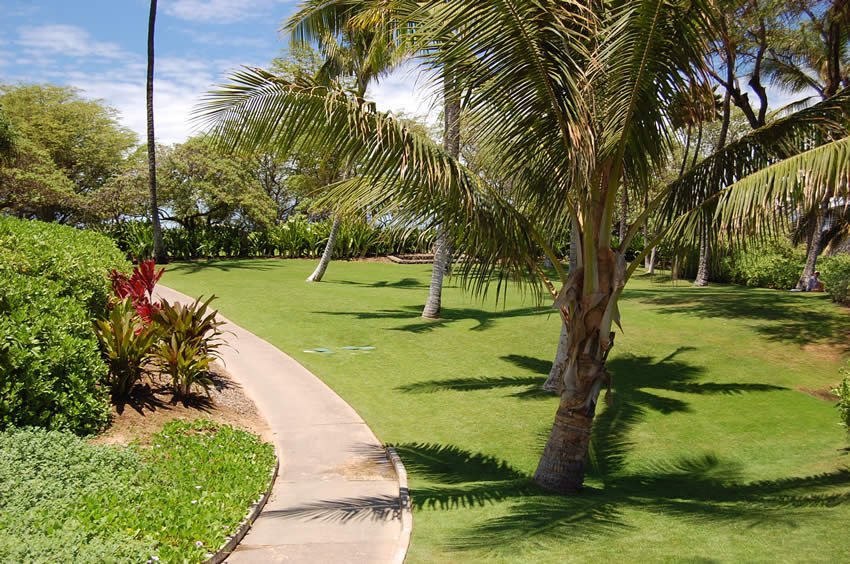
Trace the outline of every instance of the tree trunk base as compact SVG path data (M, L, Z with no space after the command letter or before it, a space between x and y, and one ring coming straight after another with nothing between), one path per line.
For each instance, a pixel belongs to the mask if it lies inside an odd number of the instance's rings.
M534 476L535 483L545 490L562 494L573 494L582 491L587 461L587 455L590 443L593 414L589 415L585 410L572 410L564 406L562 402L558 409L550 436Z

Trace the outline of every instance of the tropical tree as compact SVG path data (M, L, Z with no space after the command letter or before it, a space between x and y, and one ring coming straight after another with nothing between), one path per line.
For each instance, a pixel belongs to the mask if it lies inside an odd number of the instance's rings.
M388 72L401 60L402 51L395 49L397 42L388 34L389 28L384 25L354 25L350 17L355 13L343 6L351 2L338 3L315 0L307 3L287 22L286 29L291 32L294 45L303 49L312 42L317 42L324 59L314 78L317 84L329 87L347 79L354 81L353 97L359 100L364 99L369 84ZM324 251L316 268L307 279L308 282L321 282L331 259L342 219L340 213L335 213ZM345 175L354 163L340 162L340 174Z
M643 256L627 264L624 252L650 214L659 218L657 233L647 250L664 236L692 245L709 219L713 232L765 232L783 220L787 205L819 198L826 186L835 187L850 165L844 156L850 148L842 125L850 96L843 94L762 128L705 159L649 200L617 246L612 243L618 195L624 185L640 196L648 190L652 173L668 162L674 144L670 130L674 99L690 89L689 77L702 75L715 25L709 1L627 0L618 3L553 0L522 2L511 0L420 1L413 39L422 64L443 79L462 76L465 87L464 108L477 147L492 156L493 169L486 175L475 173L445 150L362 101L326 89L304 88L257 69L233 74L231 84L210 93L200 113L221 145L242 150L290 146L309 132L314 143L336 146L339 154L359 163L356 176L335 184L331 196L339 209L360 209L367 205L406 224L457 226L456 248L473 258L457 268L472 291L483 291L493 280L534 279L534 288L550 294L563 322L568 354L559 383L560 403L534 479L541 487L558 492L574 492L582 487L596 405L601 391L612 386L605 362L614 344L613 325L620 322L618 299ZM571 228L576 249L577 267L568 273L553 252L553 241ZM538 265L541 254L550 257L558 279L552 282Z
M154 92L154 66L155 58L154 54L155 24L157 8L157 0L150 0L150 5L148 25L147 48L146 102L147 136L148 168L148 177L150 196L150 210L153 236L154 258L158 263L163 264L167 261L167 254L163 243L159 212L157 189L156 164L156 150L154 124L153 96Z
M825 99L835 95L841 87L850 84L850 53L848 49L848 23L850 19L850 3L845 0L800 0L790 3L785 9L786 18L791 24L775 30L771 36L772 44L764 61L764 74L773 86L803 97L792 105L805 105L818 98ZM798 289L805 289L814 274L818 257L827 243L827 232L834 233L842 229L826 229L831 197L828 193L819 205L811 210L798 210L799 221L795 234L806 242L806 261L797 285ZM833 214L834 219L841 220L844 214Z
M136 143L136 134L119 124L117 112L100 101L84 99L76 89L49 85L0 86L0 103L14 147L10 146L5 158L0 158L0 208L20 216L52 221L80 223L90 221L104 185L122 168L125 155Z

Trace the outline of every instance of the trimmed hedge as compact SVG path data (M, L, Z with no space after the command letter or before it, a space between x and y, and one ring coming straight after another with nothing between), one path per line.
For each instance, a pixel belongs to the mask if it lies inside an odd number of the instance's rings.
M109 289L108 273L113 268L126 269L128 265L112 241L100 235L54 224L0 217L0 427L33 425L54 429L66 429L81 434L93 433L104 426L108 419L108 394L102 386L106 376L106 368L101 358L92 323L95 317L104 313Z
M295 216L285 222L262 229L252 229L243 226L226 224L198 225L191 229L183 227L168 227L163 229L163 242L169 257L176 260L202 258L267 257L276 256L287 258L314 258L322 255L331 227L332 220L310 221L304 216ZM434 232L415 230L405 233L372 225L364 221L342 221L335 245L334 258L345 259L392 254L429 253L434 241ZM138 260L151 258L153 245L150 225L143 222L127 222L103 228L126 254Z

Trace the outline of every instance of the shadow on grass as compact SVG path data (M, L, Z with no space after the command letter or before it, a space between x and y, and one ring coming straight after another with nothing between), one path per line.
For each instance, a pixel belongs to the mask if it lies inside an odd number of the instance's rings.
M608 361L607 366L613 377L615 393L621 397L624 409L650 408L663 413L686 412L690 409L685 401L653 393L654 389L690 394L735 394L747 392L781 390L786 388L771 385L744 383L713 383L696 381L705 369L674 359L679 354L693 349L689 347L680 347L675 352L657 361L647 356L621 356ZM408 393L431 393L445 391L465 392L520 387L524 389L509 395L525 399L550 398L553 394L542 391L541 387L552 363L542 359L518 355L508 355L501 358L521 368L534 371L539 375L478 377L439 379L416 382L398 387L400 391Z
M759 290L730 286L700 289L689 286L668 287L662 290L642 289L628 289L624 295L625 300L636 299L644 303L661 306L654 311L665 314L681 313L703 318L724 318L745 319L759 322L754 329L771 341L787 342L801 345L821 343L839 346L845 351L850 351L848 340L849 317L840 310L827 311L825 307L826 296L812 296L807 294L766 290Z
M421 485L412 490L413 508L418 511L453 511L505 502L503 514L457 532L447 547L456 550L500 550L536 537L543 541L563 542L570 539L609 535L630 527L623 514L634 510L674 516L694 523L715 522L756 528L765 525L795 527L802 514L794 510L835 506L850 502L850 470L800 477L754 482L745 482L740 464L722 459L710 452L656 461L638 468L626 467L625 460L632 447L628 434L651 410L664 413L685 412L689 409L686 399L668 398L656 393L663 390L685 394L732 394L766 392L784 388L755 384L714 384L695 381L703 370L675 358L688 348L679 349L664 358L620 357L608 363L617 380L617 399L595 419L588 471L590 486L576 496L556 496L540 490L533 482L532 477L499 458L448 444L403 443L395 446L412 478ZM397 499L387 496L326 501L287 511L286 516L325 520L384 519L391 515ZM497 386L540 385L542 376L532 376L526 381L520 378L460 379L414 384L404 391L419 393L438 390L466 391ZM535 369L541 375L548 370L548 362L528 357L504 357L518 365Z
M168 265L168 272L181 272L190 274L194 274L206 270L216 270L224 272L228 272L232 270L243 270L266 271L273 270L270 266L260 263L259 259L210 259L206 260L202 260L182 262L173 262Z
M479 331L490 329L497 320L536 315L546 315L554 313L551 309L540 307L529 307L497 311L469 308L444 308L441 313L441 319L435 320L426 320L420 317L422 304L404 306L399 309L371 311L365 312L331 311L317 311L312 313L316 314L336 316L347 316L362 320L373 319L417 320L414 322L388 328L390 330L418 333L431 331L437 328L460 321L472 320L478 323L470 330Z
M323 280L323 283L332 284L349 285L353 285L371 288L385 288L408 289L416 289L427 288L428 285L415 278L403 278L393 282L384 280L369 283L349 280Z

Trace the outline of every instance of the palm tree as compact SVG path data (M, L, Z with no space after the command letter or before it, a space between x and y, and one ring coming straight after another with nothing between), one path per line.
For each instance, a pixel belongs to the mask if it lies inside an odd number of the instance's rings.
M146 106L147 120L147 144L149 175L149 182L154 259L161 264L167 263L167 254L164 247L160 222L157 195L156 168L156 150L154 128L154 113L153 102L154 80L154 48L155 26L157 7L157 0L151 0L148 27L147 50Z
M657 233L647 250L666 235L683 244L693 244L708 218L715 233L764 232L786 217L785 206L818 198L850 167L850 160L829 160L850 150L840 118L850 106L850 95L841 95L758 130L705 159L650 199L617 246L611 245L618 194L624 185L641 197L648 190L652 173L668 162L674 146L670 129L672 101L691 87L687 77L701 75L714 25L708 1L626 0L615 5L565 0L522 1L435 0L420 2L414 36L421 63L440 75L463 77L465 111L476 146L495 163L487 175L476 174L442 148L362 101L283 81L261 70L246 70L233 75L231 84L209 94L199 114L222 145L247 150L265 146L286 147L308 132L315 143L335 146L340 154L361 163L356 176L335 185L332 197L340 209L359 209L367 205L406 224L458 225L457 250L473 258L457 267L470 290L483 291L492 280L535 280L532 289L551 296L562 320L568 350L554 423L534 477L539 486L557 492L575 492L582 487L593 421L600 392L612 385L605 363L614 343L613 325L621 323L617 300L643 256L627 265L624 252L650 214L655 216ZM552 243L569 228L576 244L576 268L568 273L555 256ZM538 265L541 254L549 257L558 275L551 281ZM488 178L503 179L496 187Z
M415 0L393 0L378 2L371 0L306 0L297 14L291 18L289 26L301 41L323 41L333 43L339 35L359 37L368 41L370 47L364 52L369 53L365 60L372 60L371 66L376 69L383 65L385 71L390 65L382 50L392 47L392 59L399 59L409 53L409 44L404 40L412 31L417 20L427 15ZM451 261L451 246L447 225L438 223L429 293L421 315L425 318L436 319L440 317L443 280ZM456 159L460 156L460 118L461 110L459 84L450 73L446 73L443 82L443 97L444 117L443 146L450 155ZM308 280L314 279L316 272L323 272L322 265L330 260L327 246L315 273ZM332 237L339 221L335 219L331 232Z
M290 18L285 27L291 34L294 44L308 45L312 42L317 42L325 60L318 73L317 83L326 85L349 78L354 80L354 97L362 101L370 83L393 69L403 59L403 50L397 48L397 42L388 32L388 25L375 25L371 19L368 26L354 20L355 16L364 17L370 14L356 11L356 2L330 2L314 0L304 3L297 13ZM342 216L335 212L326 244L318 265L308 278L307 282L320 282L323 277L332 258L333 251L341 224Z

